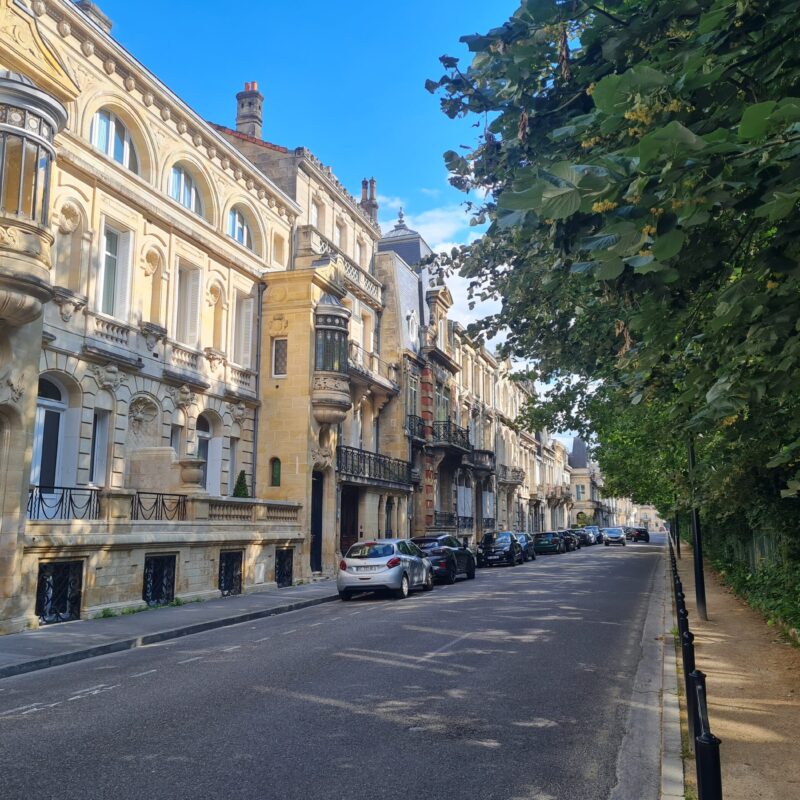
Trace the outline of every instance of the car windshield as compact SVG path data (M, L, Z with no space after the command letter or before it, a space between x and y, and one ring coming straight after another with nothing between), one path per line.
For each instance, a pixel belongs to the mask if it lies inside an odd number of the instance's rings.
M346 557L357 559L378 558L391 557L394 553L394 545L389 543L365 542L353 545L348 552Z
M550 532L545 533L541 533L536 535L537 539L548 541L552 540L555 537L557 537L557 534Z
M487 534L483 536L482 543L485 546L490 546L498 544L508 544L511 540L511 533L499 533L497 534Z
M415 538L413 541L416 545L424 549L440 544L439 540L436 538L423 538Z
M609 529L605 529L605 533L613 535L623 535L623 530L620 528L607 528Z

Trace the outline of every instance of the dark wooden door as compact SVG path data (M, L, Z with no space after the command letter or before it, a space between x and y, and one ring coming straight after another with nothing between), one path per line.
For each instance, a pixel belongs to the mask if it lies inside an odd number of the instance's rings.
M312 478L311 521L311 546L310 559L312 572L322 572L322 547L323 525L323 500L324 478L323 473L313 472Z
M358 527L358 516L359 490L354 487L346 486L342 488L341 511L340 548L342 555L346 554L349 549L358 539L359 532Z

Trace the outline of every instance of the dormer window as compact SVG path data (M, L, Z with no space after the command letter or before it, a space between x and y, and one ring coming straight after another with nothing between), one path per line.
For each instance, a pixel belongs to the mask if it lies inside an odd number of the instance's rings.
M127 128L117 115L107 109L101 109L95 115L92 122L90 137L92 144L107 156L134 173L139 175L139 162L133 142Z
M238 208L234 208L229 211L228 228L228 235L252 251L254 248L253 243L253 239L250 227L242 211Z
M203 206L196 182L192 176L184 166L177 165L172 167L170 187L170 196L186 208L203 217Z

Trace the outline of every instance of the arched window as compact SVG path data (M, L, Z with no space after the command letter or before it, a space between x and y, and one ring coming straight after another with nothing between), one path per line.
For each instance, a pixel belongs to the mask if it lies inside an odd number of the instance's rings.
M214 428L213 422L205 412L198 417L196 425L197 439L197 457L204 459L202 484L208 493L213 496L219 496L221 489L222 443L222 438Z
M237 207L230 209L228 221L228 235L235 240L249 249L254 251L253 239L250 226L241 210Z
M174 165L171 172L170 191L170 196L186 208L201 216L204 215L202 200L195 180L184 165Z
M281 484L281 461L277 458L272 458L270 461L270 485L274 487L279 487Z
M139 175L139 162L133 142L127 128L117 115L107 109L100 109L95 115L92 121L90 136L91 143L107 156L134 173Z

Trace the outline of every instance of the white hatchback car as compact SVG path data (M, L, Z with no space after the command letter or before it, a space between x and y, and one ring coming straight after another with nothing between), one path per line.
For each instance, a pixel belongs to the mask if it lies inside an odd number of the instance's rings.
M351 546L344 558L340 561L337 579L337 589L342 600L349 600L353 594L363 592L390 591L396 598L404 599L414 587L428 591L432 590L434 586L433 566L421 549L408 539L380 539L359 542Z
M609 546L613 544L625 546L626 544L625 531L621 528L604 528L603 531L605 545Z

